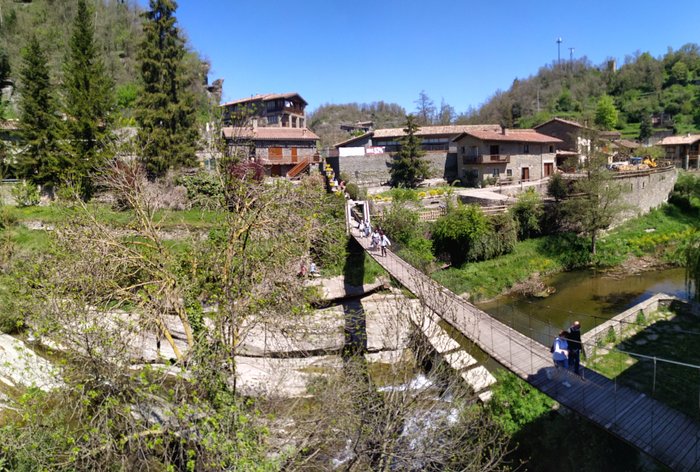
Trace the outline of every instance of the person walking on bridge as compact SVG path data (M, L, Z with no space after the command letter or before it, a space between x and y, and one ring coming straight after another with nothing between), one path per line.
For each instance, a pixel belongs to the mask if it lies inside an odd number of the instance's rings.
M553 361L555 365L555 370L556 380L558 381L562 372L566 373L568 369L568 354L567 331L563 329L555 339L551 349ZM572 386L565 380L563 383L566 387ZM551 380L551 374L546 376Z
M380 238L381 254L382 256L386 256L387 252L387 246L389 246L392 244L384 232L380 230Z
M568 363L576 375L580 375L580 357L583 352L584 357L585 354L581 340L581 335L580 322L575 320L573 324L569 329L567 339L569 351L568 356Z

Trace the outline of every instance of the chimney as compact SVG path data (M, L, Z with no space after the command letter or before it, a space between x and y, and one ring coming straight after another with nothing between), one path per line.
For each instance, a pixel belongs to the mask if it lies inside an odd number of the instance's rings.
M501 125L501 133L502 135L506 135L506 127L505 125Z

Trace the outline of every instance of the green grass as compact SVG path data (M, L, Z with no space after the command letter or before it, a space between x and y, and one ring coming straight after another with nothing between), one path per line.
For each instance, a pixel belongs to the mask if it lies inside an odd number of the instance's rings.
M526 280L533 274L545 275L592 264L608 267L622 264L630 255L635 256L651 255L667 262L673 262L676 245L698 225L697 217L687 215L672 205L666 205L643 216L627 222L599 240L597 255L593 260L587 252L588 240L571 236L550 236L518 242L512 253L490 260L466 264L460 268L451 268L433 273L431 277L457 294L468 292L475 301L494 297L516 284Z
M196 229L209 229L223 219L223 214L217 212L193 209L181 211L161 210L156 212L155 220L163 230L179 228ZM84 215L83 209L56 205L47 206L17 207L6 207L9 215L19 221L40 221L45 224L57 224ZM100 222L116 227L127 227L136 219L133 211L117 211L105 205L95 204L89 204L88 209Z

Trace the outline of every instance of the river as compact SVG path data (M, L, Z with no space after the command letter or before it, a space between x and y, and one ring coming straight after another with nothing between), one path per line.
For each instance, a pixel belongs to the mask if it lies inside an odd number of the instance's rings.
M685 282L685 271L682 267L641 273L620 278L588 270L567 272L557 274L544 282L554 288L556 292L545 298L526 297L514 295L505 295L491 301L479 304L478 307L510 326L544 344L548 344L559 331L569 327L575 319L581 322L583 330L590 329L659 292L684 298L689 297Z

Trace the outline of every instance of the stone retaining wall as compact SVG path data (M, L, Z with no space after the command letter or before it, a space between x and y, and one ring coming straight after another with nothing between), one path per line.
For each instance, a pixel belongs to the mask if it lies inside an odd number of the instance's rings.
M385 163L393 158L390 153L359 156L327 157L327 161L333 168L337 175L346 174L350 180L361 186L368 186L381 185L389 181L389 169ZM457 159L456 154L444 152L428 152L423 159L429 162L433 178L443 178L449 182L455 181L457 174Z
M621 334L625 324L636 323L637 316L643 312L645 315L658 310L661 307L669 306L673 301L678 300L676 297L662 293L660 293L632 307L611 319L582 334L582 342L586 347L604 341L611 327L619 338Z

